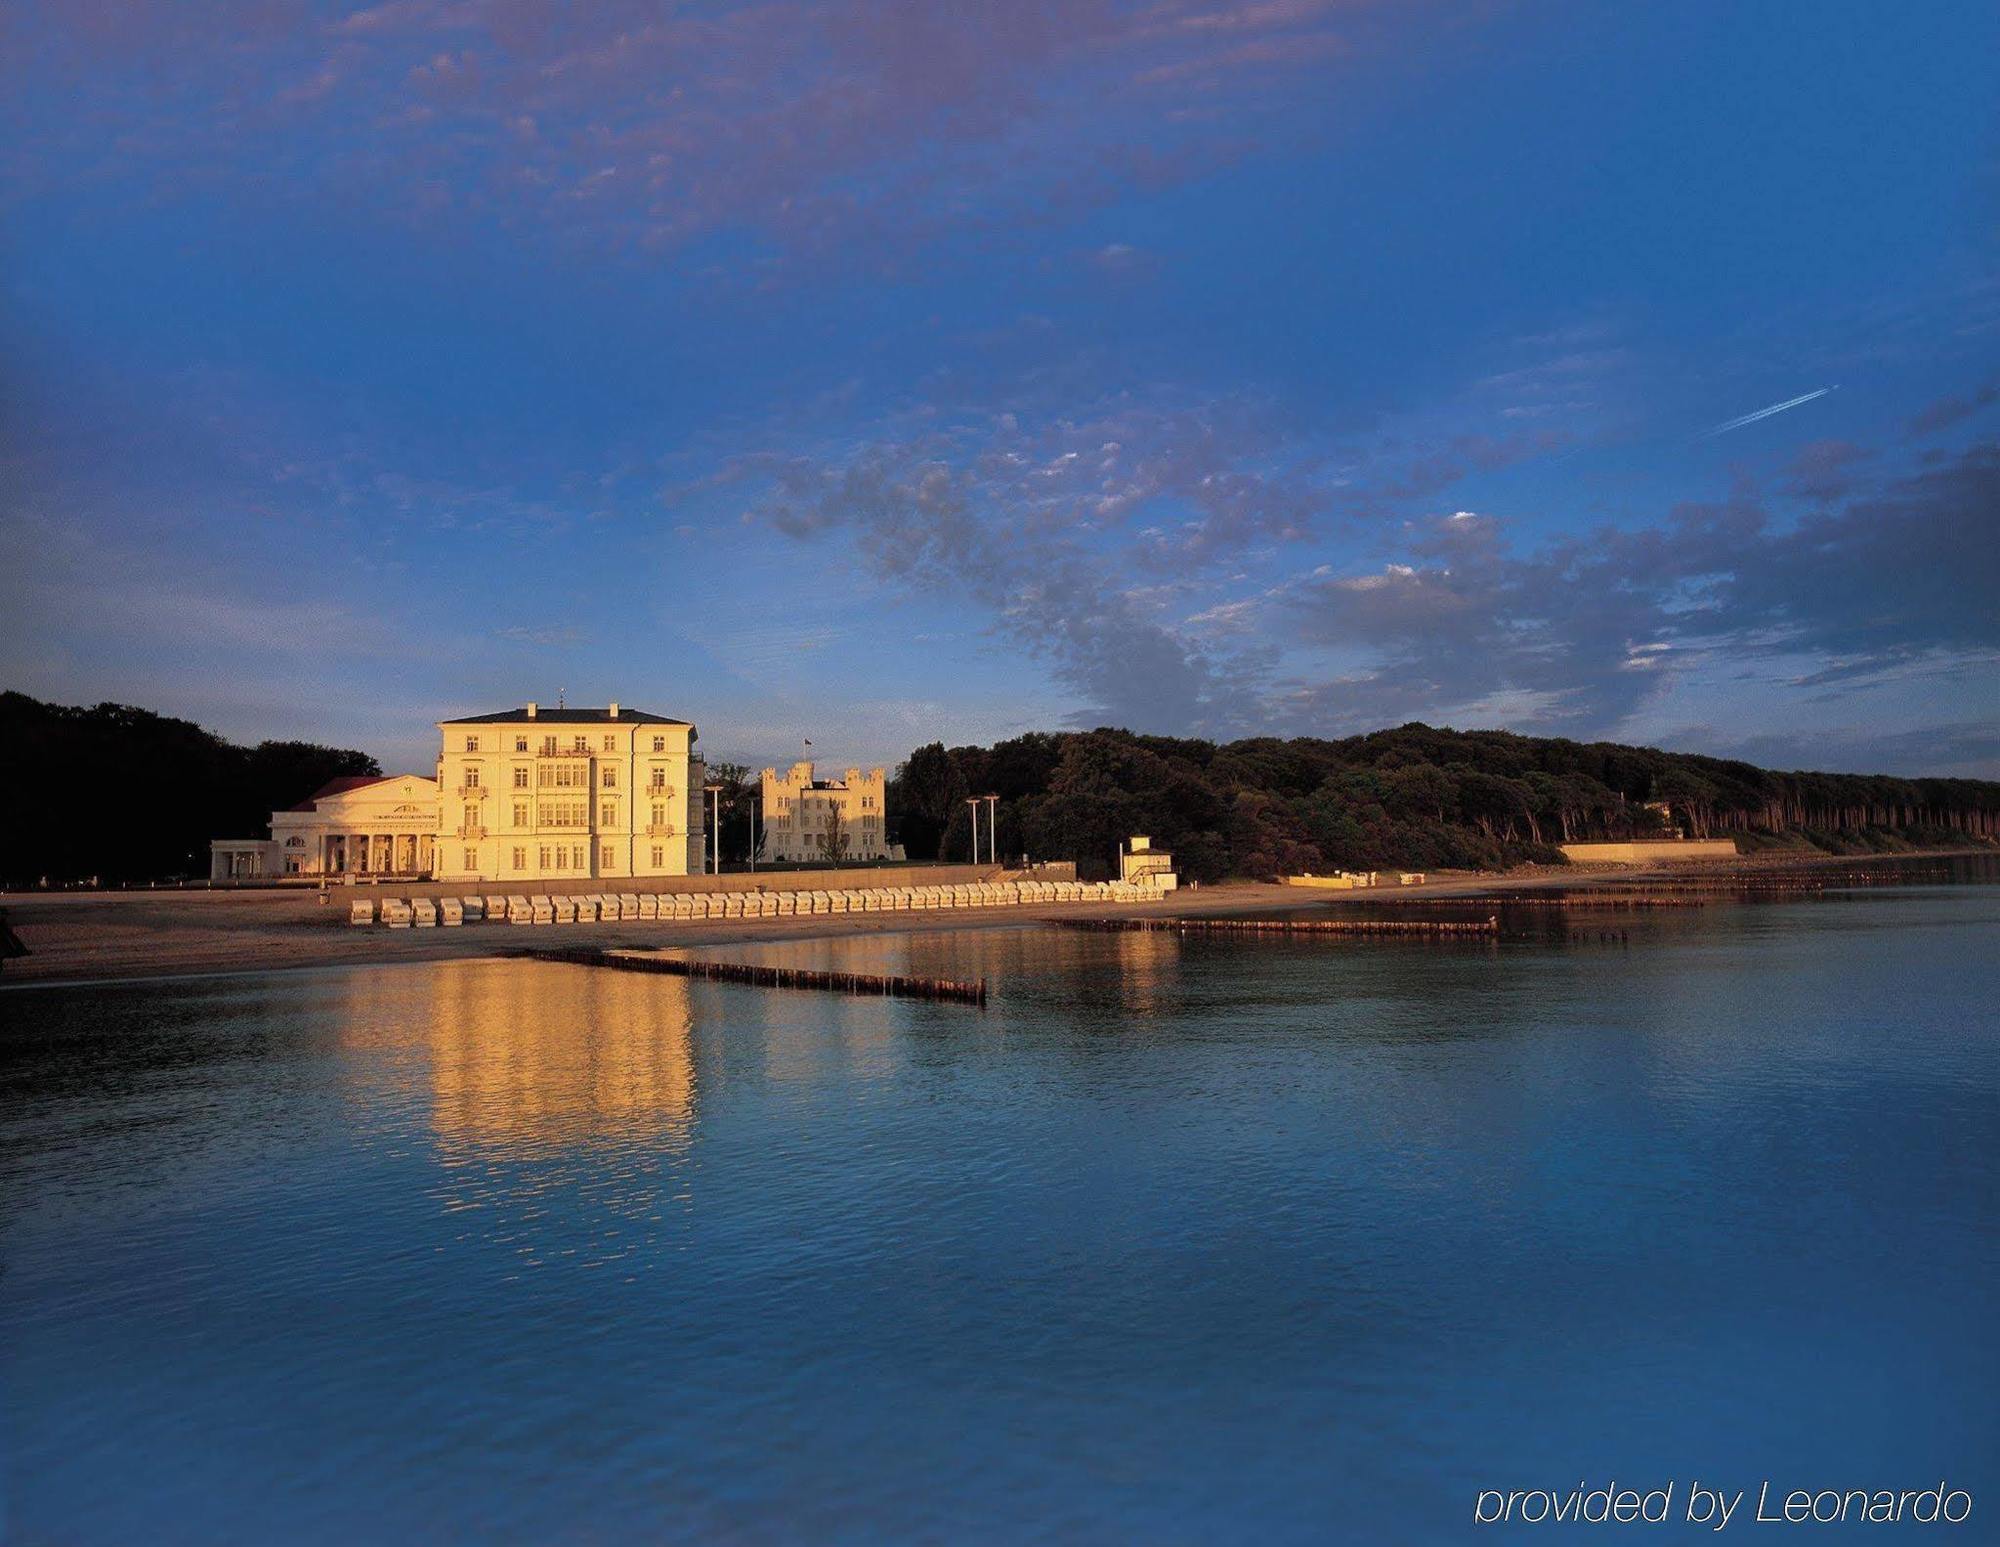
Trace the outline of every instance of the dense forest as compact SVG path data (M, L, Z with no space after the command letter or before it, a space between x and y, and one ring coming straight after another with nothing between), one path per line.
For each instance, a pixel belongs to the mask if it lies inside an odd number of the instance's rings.
M1770 771L1740 762L1619 745L1409 726L1342 740L1260 738L1221 745L1112 731L1027 735L986 748L925 746L900 766L887 794L892 830L912 858L968 859L972 842L967 796L997 794L997 841L1002 857L1075 858L1086 874L1105 875L1123 838L1143 833L1173 851L1182 873L1199 880L1343 869L1489 868L1529 861L1561 863L1560 842L1648 836L1734 837L1746 851L1773 846L1867 853L2000 840L2000 782Z
M1122 840L1143 833L1174 852L1181 872L1197 880L1341 869L1493 868L1526 861L1559 862L1562 841L1669 835L1736 837L1746 849L1789 847L1858 853L2000 841L2000 782L1768 771L1746 763L1611 744L1407 726L1342 740L1256 738L1222 745L1109 730L1030 734L988 747L920 747L899 767L887 793L891 834L913 860L970 858L969 796L995 794L1000 855L1076 860L1085 875L1108 874ZM331 778L381 772L367 753L289 741L238 747L190 722L127 706L64 707L0 692L0 786L10 817L0 828L0 884L144 881L206 875L209 839L263 834L271 810L299 802ZM717 762L709 776L725 786L724 855L747 853L756 786L748 768Z
M298 803L335 776L380 774L376 761L364 753L303 743L266 741L250 748L234 745L190 722L111 702L87 708L46 704L16 692L0 693L0 801L8 816L0 825L0 884L69 883L97 877L107 884L208 875L208 843L215 836L261 837L273 810Z

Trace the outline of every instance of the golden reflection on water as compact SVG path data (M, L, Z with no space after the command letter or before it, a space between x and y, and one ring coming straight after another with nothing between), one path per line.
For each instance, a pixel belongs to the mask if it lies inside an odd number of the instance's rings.
M508 970L438 974L423 1026L430 1050L434 1127L445 1144L515 1147L587 1147L655 1138L676 1149L685 1143L694 1118L695 1091L689 985L682 980L523 963Z
M473 961L349 975L341 1017L343 1045L369 1055L368 1110L391 1106L431 1132L439 1166L424 1186L425 1205L453 1219L448 1249L500 1254L509 1280L557 1264L583 1269L618 1269L681 1226L694 1205L690 1161L700 1109L690 984L682 980L530 962Z
M423 1083L435 1135L446 1148L498 1148L521 1152L652 1143L683 1148L695 1123L697 1092L689 984L684 980L525 962L462 962L403 972L356 973L346 978L341 1020L343 1044L396 1060L390 1071L377 1066L377 1076Z

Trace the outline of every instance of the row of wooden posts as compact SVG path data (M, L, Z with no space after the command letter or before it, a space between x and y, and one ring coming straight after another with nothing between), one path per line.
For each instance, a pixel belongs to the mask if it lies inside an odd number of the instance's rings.
M534 960L768 987L818 990L865 996L906 997L984 1005L989 994L986 979L960 980L901 975L883 975L756 965L577 947L525 952Z
M1115 932L1151 931L1185 933L1243 933L1391 937L1498 936L1499 930L1497 916L1480 921L1419 920L1317 920L1189 918L1160 919L1065 919L1049 921L1066 928Z

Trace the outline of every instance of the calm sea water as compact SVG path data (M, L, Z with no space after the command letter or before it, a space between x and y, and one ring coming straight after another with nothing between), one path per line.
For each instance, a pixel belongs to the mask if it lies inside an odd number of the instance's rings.
M1451 1542L1509 1534L1470 1525L1477 1490L1590 1484L1968 1488L1977 1508L1953 1541L2000 1540L2000 1324L1993 1291L2000 1262L2000 888L1968 885L1608 920L1626 946L1197 940L1023 929L757 949L764 958L993 977L990 1009L828 998L522 963L452 963L0 994L0 1364L6 1542Z

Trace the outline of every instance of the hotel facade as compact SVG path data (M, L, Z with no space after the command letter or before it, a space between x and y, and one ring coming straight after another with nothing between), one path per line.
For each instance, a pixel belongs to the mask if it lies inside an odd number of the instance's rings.
M439 722L437 878L450 881L666 877L700 873L705 858L698 795L703 767L691 748L697 731L687 722L612 704L602 708L547 708L531 703L518 709Z
M432 874L438 818L437 782L415 775L342 777L331 781L298 805L272 813L268 839L216 840L211 846L211 879L242 880L289 876L361 875L419 877Z
M892 857L886 839L885 775L880 767L864 773L856 768L847 769L843 780L817 780L812 762L797 762L782 777L774 767L761 770L761 797L766 851L774 861L865 861Z
M287 876L388 876L456 881L529 881L682 876L702 872L706 859L700 799L704 765L692 749L697 729L689 723L612 704L602 708L525 707L440 722L436 779L412 775L337 779L297 807L273 813L268 839L218 840L211 845L211 878L242 880Z

